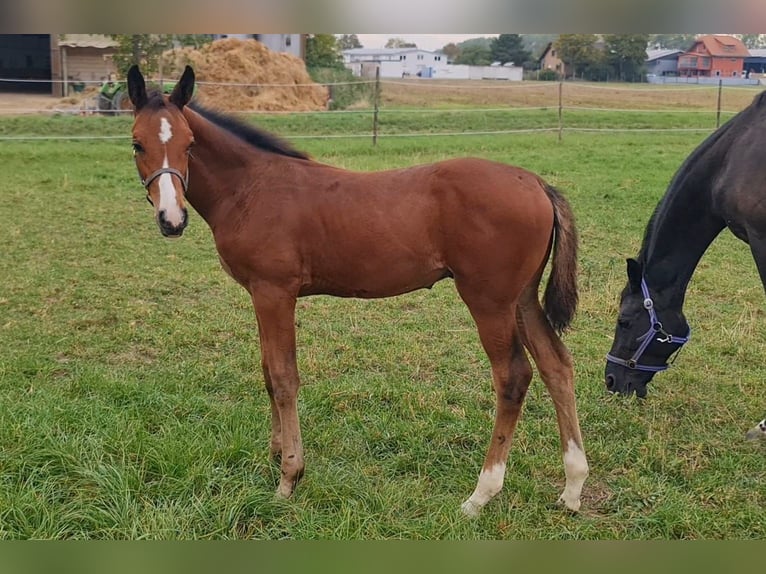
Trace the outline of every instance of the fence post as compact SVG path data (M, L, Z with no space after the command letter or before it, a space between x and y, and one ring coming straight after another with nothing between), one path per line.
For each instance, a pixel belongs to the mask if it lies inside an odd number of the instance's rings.
M721 104L722 86L722 79L719 79L718 88L717 104L716 125L716 129L718 129L720 125Z
M372 142L375 147L377 142L378 126L379 99L380 93L380 68L379 64L376 68L376 78L375 85L374 104L373 127L373 138Z
M558 93L558 141L560 142L562 141L563 123L563 118L562 114L563 106L562 99L563 85L563 81L559 80Z

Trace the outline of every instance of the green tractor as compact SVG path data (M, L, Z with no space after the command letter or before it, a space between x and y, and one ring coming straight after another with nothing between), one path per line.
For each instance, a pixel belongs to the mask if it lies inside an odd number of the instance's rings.
M104 114L116 114L133 109L129 99L126 82L108 80L102 84L98 97L98 111ZM162 90L164 94L170 94L175 86L175 82L163 82ZM147 85L147 89L157 89L159 84L150 82Z

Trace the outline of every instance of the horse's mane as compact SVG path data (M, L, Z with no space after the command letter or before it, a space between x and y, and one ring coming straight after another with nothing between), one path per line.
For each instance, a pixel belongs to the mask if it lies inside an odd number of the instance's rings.
M244 121L214 110L209 109L193 101L187 106L209 121L251 145L262 150L290 157L301 159L311 159L307 153L297 150L288 143L275 135L260 129ZM153 109L159 109L167 106L165 99L159 91L154 90L148 93L146 107Z
M699 179L694 171L699 169L716 170L722 168L723 160L715 161L703 158L717 146L722 149L721 158L727 153L734 139L748 126L753 123L753 116L764 113L766 106L766 90L755 96L752 103L733 117L705 139L685 160L674 175L662 199L656 207L646 226L641 248L638 257L639 262L644 263L648 242L656 219L667 207L668 203L683 186L687 185L690 177L695 176L695 181ZM712 184L714 177L701 178Z
M251 145L262 150L285 156L301 159L311 159L308 154L296 149L282 139L275 135L260 129L244 121L226 114L206 108L196 102L192 102L187 106L209 121Z

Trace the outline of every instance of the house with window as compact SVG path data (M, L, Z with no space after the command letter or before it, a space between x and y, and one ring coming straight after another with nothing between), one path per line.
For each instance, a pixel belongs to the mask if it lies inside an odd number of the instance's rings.
M678 56L678 75L685 77L716 78L742 78L744 68L744 60L750 56L749 51L740 40L732 36L718 35L705 35L697 38L691 49Z
M357 76L366 77L374 77L376 68L380 67L380 77L385 78L422 77L430 78L434 77L449 76L447 69L448 59L446 55L440 51L432 51L416 48L353 48L342 51L344 65Z
M549 42L538 59L539 67L540 70L553 70L558 74L563 75L564 69L564 65L562 61L558 56L556 47L553 42Z
M495 63L489 66L454 65L449 60L447 55L440 51L430 51L417 48L355 48L342 51L344 65L356 76L374 78L379 68L381 78L424 78L466 80L500 80L521 81L523 77L523 68L509 63L502 65Z

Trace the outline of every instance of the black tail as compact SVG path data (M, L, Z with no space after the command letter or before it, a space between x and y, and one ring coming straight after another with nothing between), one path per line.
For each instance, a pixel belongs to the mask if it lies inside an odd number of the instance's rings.
M546 191L552 203L554 211L554 239L551 272L544 294L543 306L548 319L555 330L560 333L566 330L573 320L579 299L577 282L578 266L578 235L572 210L566 199L552 186L546 185Z

